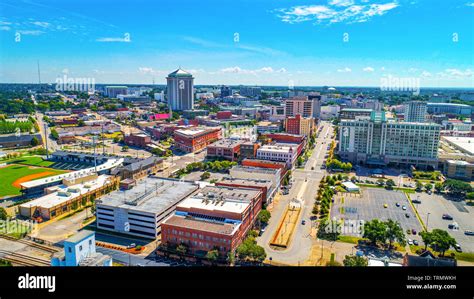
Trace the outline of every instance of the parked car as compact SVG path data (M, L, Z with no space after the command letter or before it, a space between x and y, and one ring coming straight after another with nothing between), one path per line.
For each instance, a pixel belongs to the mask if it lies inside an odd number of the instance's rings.
M135 243L131 243L131 244L127 246L127 249L135 248L136 246L136 244Z
M415 200L412 200L412 202L417 204L421 204L421 200L417 199L413 199Z
M448 228L451 229L455 230L459 229L459 225L457 223L453 222L453 223L448 224Z
M474 231L472 231L466 230L465 233L465 235L473 236L474 235Z
M412 229L412 234L415 235L417 234L417 231L414 229Z
M388 205L386 204L384 204L384 208L388 208Z
M400 207L400 203L397 202L396 205L396 207Z
M305 225L306 221L304 220L302 220L301 224L304 225Z
M447 220L453 220L453 217L451 215L447 214L443 214L442 217L442 219Z
M403 205L402 208L404 210L406 210L407 209L405 205Z
M405 215L406 218L410 218L410 216L407 212Z
M409 239L408 238L408 243L409 245L413 245L413 240Z
M458 252L462 252L462 249L460 245L459 244L455 244L455 246L454 246L456 251Z
M420 243L416 240L413 240L413 245L414 245L418 246L419 244Z

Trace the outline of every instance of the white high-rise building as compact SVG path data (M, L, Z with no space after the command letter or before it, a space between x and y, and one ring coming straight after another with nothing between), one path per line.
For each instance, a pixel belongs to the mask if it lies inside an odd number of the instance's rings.
M180 111L187 110L192 110L194 105L194 90L193 83L194 77L189 73L181 69L178 69L168 75L167 80L167 95L168 103L172 110L176 110Z
M405 104L404 121L407 122L425 122L427 111L427 104L426 102L418 101L411 101Z

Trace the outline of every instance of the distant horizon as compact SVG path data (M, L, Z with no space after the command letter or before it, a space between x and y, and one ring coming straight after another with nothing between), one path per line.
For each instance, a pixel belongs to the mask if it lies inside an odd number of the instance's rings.
M38 63L41 74L41 81L54 83L57 77L92 78L103 84L147 84L165 81L166 75L180 67L194 75L196 85L323 86L351 86L370 87L379 86L383 77L390 76L400 79L417 80L417 86L429 88L474 88L474 28L472 18L474 7L471 0L438 1L435 6L430 0L307 0L253 1L185 0L178 4L162 1L144 0L138 3L125 0L116 0L112 6L107 1L79 0L62 1L44 0L39 3L32 1L2 0L0 4L0 82L32 83L38 81Z
M269 88L273 87L278 88L285 88L289 91L293 90L298 91L298 88L356 88L381 89L381 86L349 86L327 85L302 85L300 86L296 85L291 89L286 86L282 85L263 85L251 84L253 85L245 84L194 84L194 87L211 87L221 86L238 87L242 86L249 87L254 87ZM161 87L166 87L166 84L139 83L95 83L95 85L102 85L119 86L119 85L134 86L132 85L150 87L154 86ZM465 90L474 91L474 87L438 87L420 86L420 90L435 90L439 89L450 90ZM30 83L24 82L20 83L16 82L0 82L0 84L7 84L30 85L49 85L53 86L57 83L51 83L47 82L41 83ZM384 92L411 92L409 91L404 91L388 90Z

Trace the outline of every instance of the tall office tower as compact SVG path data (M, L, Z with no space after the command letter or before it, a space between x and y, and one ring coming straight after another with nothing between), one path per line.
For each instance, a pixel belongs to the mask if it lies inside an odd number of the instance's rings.
M312 101L313 103L313 112L312 117L315 118L320 118L321 108L321 101L323 98L323 96L318 93L310 93L308 96L308 100Z
M181 69L177 69L177 70L169 74L167 78L167 97L170 108L174 111L192 110L194 105L194 92L193 83L194 77L189 73Z
M293 117L299 114L303 117L313 117L313 101L308 100L308 99L307 95L303 97L294 97L285 101L285 113L287 117Z
M221 96L221 98L229 96L232 96L232 89L228 86L222 86L220 90L221 92L220 98Z
M407 122L425 122L426 115L427 111L427 106L426 102L418 101L411 101L405 104L404 121Z
M117 98L118 95L127 95L128 93L128 87L126 86L106 86L105 89L105 95L109 97L110 98Z
M440 125L432 123L408 122L398 122L385 119L385 112L377 112L373 111L370 119L341 120L339 127L339 149L338 153L340 157L353 163L364 164L378 166L384 166L390 164L402 166L408 166L413 165L417 167L428 168L437 168L438 164L438 148L440 137Z

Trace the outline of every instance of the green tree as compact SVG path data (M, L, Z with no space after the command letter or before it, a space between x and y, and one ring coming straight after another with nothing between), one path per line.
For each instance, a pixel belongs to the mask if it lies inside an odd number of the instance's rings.
M37 137L35 136L34 136L31 141L30 144L31 142L31 146L34 146L32 147L39 145L39 141Z
M463 196L467 193L471 192L472 188L470 184L466 182L458 180L453 179L449 179L444 182L444 186L445 188L451 195L456 196Z
M426 191L427 191L427 192L432 190L433 189L433 185L429 183L426 183L428 184L424 184L426 185L424 186Z
M127 152L129 150L129 146L125 145L122 147L122 150L123 152Z
M392 245L394 241L396 241L402 245L406 244L404 231L403 230L399 222L396 222L391 219L389 219L389 220L385 222L387 227L386 236L389 241L389 248L392 248Z
M368 259L364 257L360 256L350 255L346 255L344 260L343 261L344 266L349 267L363 267L368 266Z
M203 180L207 180L206 179L210 178L211 174L210 173L206 171L207 172L202 173L200 177L202 181Z
M266 224L264 225L268 224L269 221L271 217L271 213L267 210L262 209L259 213L258 215L258 219L260 222L261 223Z
M447 231L439 229L434 229L431 233L431 239L434 250L441 253L441 256L444 256L445 252L452 246L456 245L456 240L452 237L451 237Z
M4 220L3 221L7 220L8 216L8 215L6 211L3 207L0 207L0 220Z
M212 250L211 250L207 252L205 258L214 263L219 257L219 253L218 250L214 249Z
M374 220L369 221L364 224L364 230L363 237L369 239L369 240L373 245L377 245L378 242L382 243L386 243L385 242L387 238L387 224L377 219L372 219Z
M441 193L444 189L444 185L442 183L438 182L436 183L435 183L434 187L437 193Z
M432 235L432 233L425 231L420 232L420 234L422 238L422 240L424 244L425 245L424 250L426 250L428 246L432 244L433 240Z
M51 137L56 140L59 139L59 135L55 128L52 128L51 131Z
M185 255L187 252L187 247L183 244L181 244L176 247L176 252L181 255Z
M419 181L417 179L416 184L416 189L417 191L421 191L423 187L423 184Z
M395 185L395 181L394 183L393 179L389 179L385 182L385 186L386 185L388 189L392 189Z

